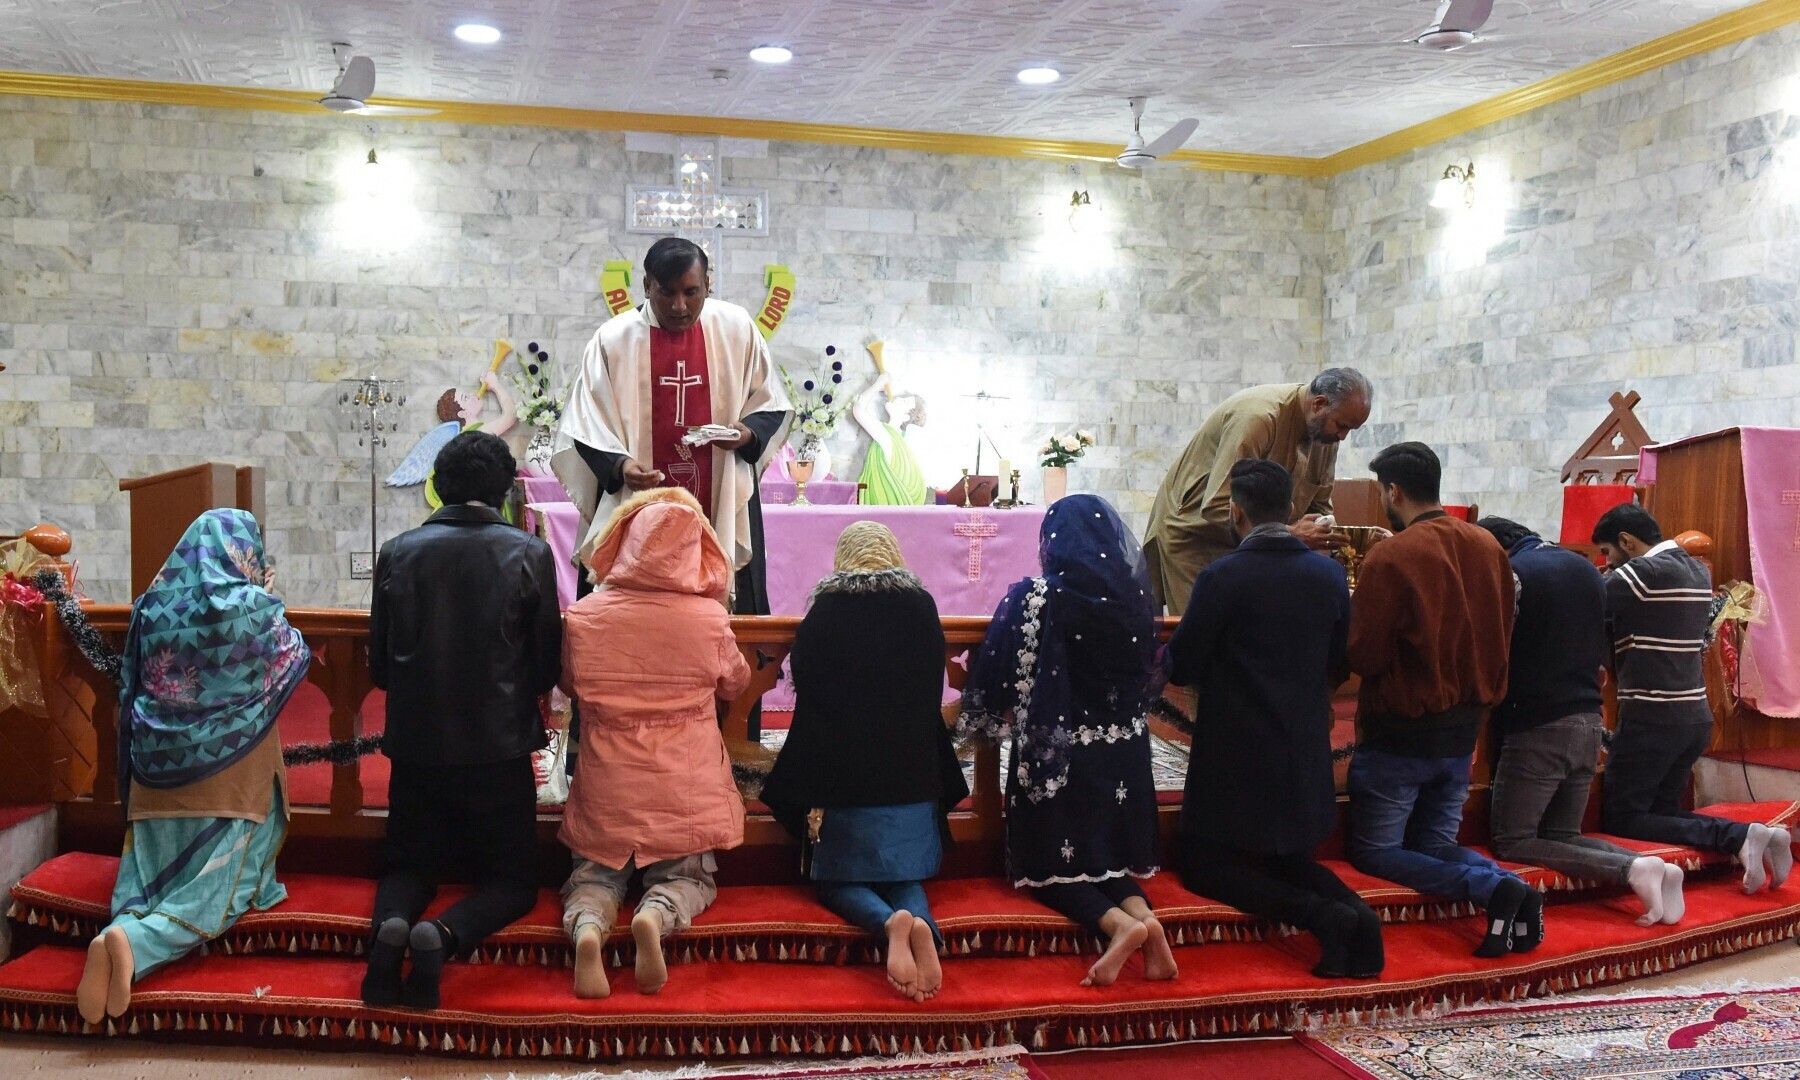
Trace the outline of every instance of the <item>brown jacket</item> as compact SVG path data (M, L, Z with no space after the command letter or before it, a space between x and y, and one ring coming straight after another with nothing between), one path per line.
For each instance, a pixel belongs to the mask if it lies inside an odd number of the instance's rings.
M1436 512L1414 521L1408 528L1372 547L1362 564L1353 598L1348 650L1351 668L1362 677L1358 714L1363 743L1403 753L1431 740L1428 733L1454 728L1466 734L1469 750L1482 715L1505 698L1511 633L1515 617L1515 580L1506 552L1486 530ZM1451 756L1464 751L1452 749L1422 756Z
M1337 445L1306 443L1305 384L1275 384L1249 387L1230 396L1211 413L1165 478L1154 500L1144 547L1156 596L1176 616L1184 611L1200 569L1233 549L1229 513L1229 471L1239 459L1271 460L1289 471L1293 479L1292 523L1309 513L1330 513Z

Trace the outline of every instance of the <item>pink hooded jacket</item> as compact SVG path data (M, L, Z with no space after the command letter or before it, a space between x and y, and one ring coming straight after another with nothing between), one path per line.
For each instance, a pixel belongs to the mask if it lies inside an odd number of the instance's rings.
M565 610L562 687L580 706L582 740L576 775L559 837L578 856L616 870L635 856L638 866L736 846L743 842L745 810L718 725L716 700L732 698L747 686L752 673L736 646L724 604L732 574L729 563L697 504L685 491L664 488L642 493L619 507L594 551L591 567L602 587Z

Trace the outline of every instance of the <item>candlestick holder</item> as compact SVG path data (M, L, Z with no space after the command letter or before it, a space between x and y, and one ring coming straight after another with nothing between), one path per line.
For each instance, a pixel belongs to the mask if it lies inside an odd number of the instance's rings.
M961 504L962 508L970 508L972 505L970 501L970 482L971 470L965 467L960 470L962 474L962 482L963 500Z

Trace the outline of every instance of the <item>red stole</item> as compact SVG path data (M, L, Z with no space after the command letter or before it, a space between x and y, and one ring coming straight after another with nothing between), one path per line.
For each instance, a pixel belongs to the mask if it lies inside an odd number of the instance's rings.
M710 446L692 447L681 442L688 429L712 422L706 346L703 331L697 323L685 331L674 332L650 326L651 449L653 467L666 475L665 485L686 488L710 515L712 508L712 450Z

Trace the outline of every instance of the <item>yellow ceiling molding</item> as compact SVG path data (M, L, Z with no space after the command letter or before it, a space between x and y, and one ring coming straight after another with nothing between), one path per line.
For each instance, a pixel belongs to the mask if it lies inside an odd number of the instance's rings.
M1589 91L1628 79L1668 64L1800 21L1800 0L1762 0L1670 34L1439 117L1319 159L1322 175L1334 175L1416 150Z
M1800 0L1764 0L1451 113L1321 158L1184 150L1165 160L1203 170L1301 176L1330 176L1419 149L1511 117L1800 20ZM371 103L432 108L436 116L410 119L379 118L388 123L441 122L615 131L646 131L874 147L925 153L1109 161L1119 152L1117 144L928 132L791 122L379 97ZM212 86L0 71L0 93L202 107L321 114L314 94L292 91L252 91L257 96Z
M437 115L417 118L368 118L390 123L441 122L613 131L643 131L877 147L925 153L1111 161L1120 150L1117 144L928 132L777 121L381 97L370 103L435 109ZM119 80L0 71L0 93L215 108L321 114L315 94L291 91L254 91L254 96L215 86ZM1310 176L1321 175L1319 159L1185 150L1171 155L1167 160L1204 170Z

